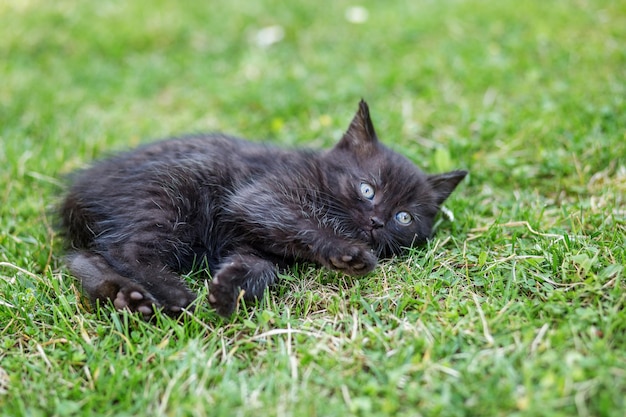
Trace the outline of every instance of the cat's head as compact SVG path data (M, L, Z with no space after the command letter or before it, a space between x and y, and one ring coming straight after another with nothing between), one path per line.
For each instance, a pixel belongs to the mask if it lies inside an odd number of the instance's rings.
M341 206L347 217L342 220L343 231L371 246L380 257L401 253L403 249L423 243L432 235L434 219L442 204L468 172L460 170L434 175L425 174L406 158L381 144L375 132L367 104L362 99L358 110L348 129L338 144L326 155L335 168L329 178L329 185L335 201Z

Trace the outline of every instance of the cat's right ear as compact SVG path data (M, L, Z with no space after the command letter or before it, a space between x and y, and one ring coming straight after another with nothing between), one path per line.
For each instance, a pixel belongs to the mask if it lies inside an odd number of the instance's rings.
M346 149L358 153L368 153L379 142L371 120L368 105L362 98L359 104L359 108L350 125L340 141L335 147L339 149Z

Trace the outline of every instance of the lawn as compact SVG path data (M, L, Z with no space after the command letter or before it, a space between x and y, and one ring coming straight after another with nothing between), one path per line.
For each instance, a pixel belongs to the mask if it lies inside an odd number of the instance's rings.
M86 1L6 0L0 3L0 416L188 416L392 416L623 416L626 402L626 3L612 0L566 1L461 0L351 1ZM242 306L230 320L221 319L206 304L177 321L160 315L149 324L130 314L89 307L62 262L62 244L54 228L54 208L63 193L66 174L112 152L158 138L192 132L219 131L289 146L330 147L340 138L362 97L368 101L380 138L430 173L463 167L471 173L446 204L455 219L441 217L435 239L406 256L383 262L371 275L357 279L305 264L293 269L259 304ZM208 275L201 271L189 277L190 284L206 299Z

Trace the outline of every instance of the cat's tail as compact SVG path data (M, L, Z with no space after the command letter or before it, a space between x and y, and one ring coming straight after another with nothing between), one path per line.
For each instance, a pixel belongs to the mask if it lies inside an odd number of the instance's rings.
M74 193L70 192L65 197L59 208L60 220L60 231L72 249L85 249L90 247L94 239L95 235L93 228L94 223L87 211L81 202L80 198Z

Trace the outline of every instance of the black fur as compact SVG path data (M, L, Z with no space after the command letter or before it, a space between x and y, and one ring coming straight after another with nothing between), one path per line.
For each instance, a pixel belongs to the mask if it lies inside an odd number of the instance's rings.
M97 163L93 167L78 173L61 207L62 228L72 248L68 256L68 265L92 300L111 301L119 309L128 309L150 316L157 307L174 314L189 306L196 298L178 275L197 265L208 265L213 277L210 287L209 302L222 315L232 314L241 289L246 299L256 299L277 279L277 270L299 260L312 262L355 276L367 274L375 268L378 258L400 253L405 248L423 243L432 233L433 220L443 202L466 175L466 170L437 175L425 175L407 159L383 146L376 136L366 103L361 101L358 111L344 136L334 148L324 151L280 149L218 134L184 137L157 142Z

